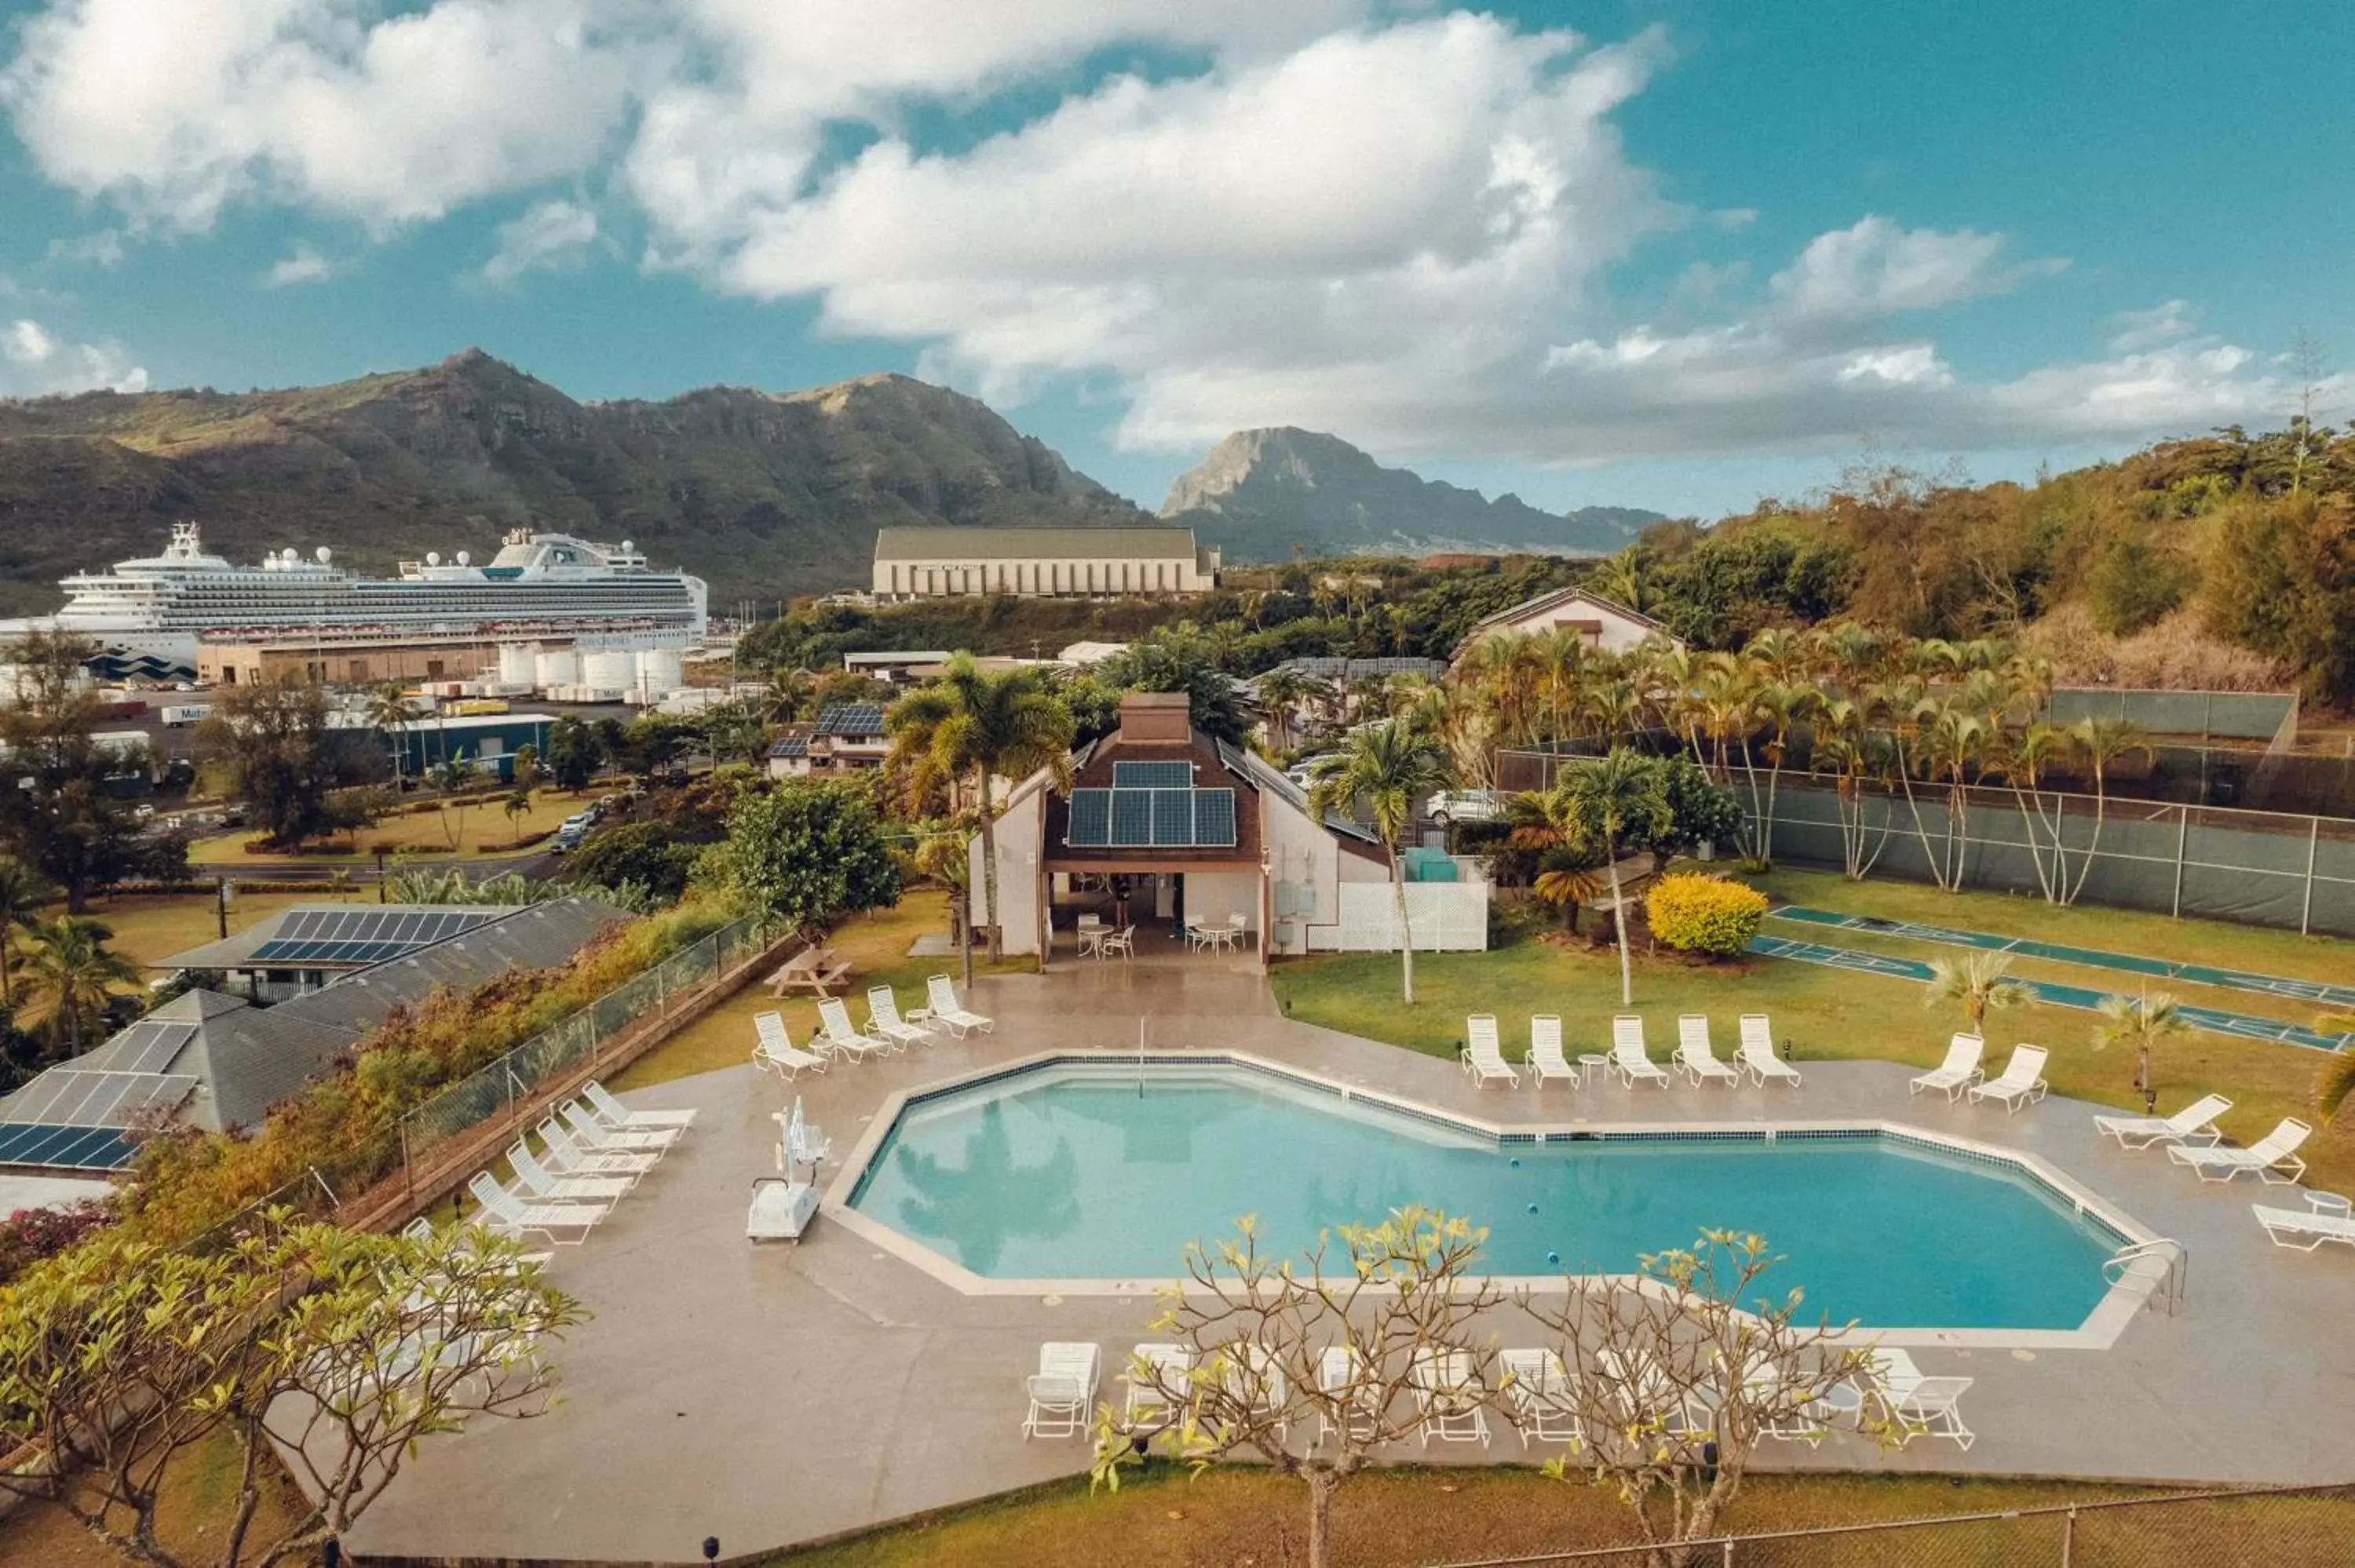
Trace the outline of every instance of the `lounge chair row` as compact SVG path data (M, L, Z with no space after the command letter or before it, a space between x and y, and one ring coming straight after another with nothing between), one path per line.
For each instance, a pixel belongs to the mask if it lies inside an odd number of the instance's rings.
M1941 1065L1909 1081L1909 1096L1938 1091L1953 1102L1967 1096L1974 1103L1998 1102L2010 1113L2044 1097L2049 1087L2041 1074L2050 1054L2043 1048L2027 1044L2018 1044L1998 1077L1987 1080L1984 1072L1985 1041L1977 1033L1959 1032L1953 1035Z
M578 1245L687 1133L696 1111L633 1110L593 1080L577 1099L559 1106L536 1129L541 1148L535 1153L529 1135L518 1138L506 1153L514 1186L503 1187L487 1171L476 1173L467 1187L480 1207L480 1221L496 1233L518 1238L537 1235L554 1245Z
M1775 1082L1798 1086L1802 1075L1775 1054L1768 1015L1746 1013L1739 1019L1739 1047L1731 1063L1716 1055L1706 1016L1680 1014L1671 1072L1650 1059L1641 1016L1623 1013L1612 1019L1610 1052L1587 1060L1619 1077L1629 1086L1646 1082L1664 1088L1678 1075L1696 1086L1714 1082L1731 1086L1747 1078L1761 1086ZM1582 1082L1582 1068L1565 1056L1561 1017L1550 1014L1534 1015L1530 1021L1530 1044L1523 1066L1518 1069L1503 1057L1495 1015L1469 1015L1461 1064L1478 1087L1497 1080L1518 1088L1524 1069L1539 1089L1556 1078L1576 1086Z
M1431 1347L1417 1351L1407 1373L1421 1441L1491 1443L1488 1411L1501 1409L1526 1449L1537 1442L1582 1443L1591 1406L1558 1351L1542 1348L1499 1351L1492 1382L1472 1350ZM1903 1350L1874 1350L1866 1372L1847 1392L1777 1414L1764 1436L1819 1444L1842 1414L1859 1421L1876 1404L1901 1446L1918 1435L1948 1438L1966 1451L1976 1440L1958 1407L1971 1378L1925 1375ZM1079 1436L1090 1429L1101 1373L1100 1350L1094 1343L1050 1342L1040 1346L1037 1372L1025 1379L1024 1437ZM1708 1404L1680 1392L1656 1368L1631 1368L1605 1348L1590 1374L1604 1383L1605 1403L1628 1427L1652 1426L1686 1436L1706 1433L1715 1415ZM1142 1343L1133 1349L1119 1419L1132 1432L1172 1425L1181 1416L1171 1393L1195 1386L1193 1351L1179 1343ZM1382 1386L1352 1347L1335 1344L1319 1353L1316 1446L1344 1427L1361 1438L1378 1427ZM1275 1357L1257 1345L1242 1344L1220 1374L1228 1405L1277 1416L1279 1439L1289 1437L1280 1414L1290 1404L1284 1372ZM1745 1375L1744 1387L1754 1392L1773 1370L1759 1366Z
M992 1032L994 1021L962 1006L948 976L932 976L927 982L929 1007L900 1014L895 992L888 986L877 986L868 991L868 1022L864 1031L854 1025L842 999L826 999L818 1001L820 1030L805 1050L793 1044L780 1012L762 1012L754 1018L757 1037L751 1058L755 1064L790 1081L805 1071L822 1073L835 1061L858 1060L885 1052L903 1051L911 1044L934 1044L934 1025L961 1039L976 1031Z

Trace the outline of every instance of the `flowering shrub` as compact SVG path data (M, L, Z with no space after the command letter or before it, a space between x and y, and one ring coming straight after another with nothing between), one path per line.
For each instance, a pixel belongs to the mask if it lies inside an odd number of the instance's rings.
M1716 874L1679 874L1661 877L1646 897L1646 914L1655 938L1671 948L1719 957L1740 955L1758 932L1768 906L1766 896L1749 886Z
M0 1220L0 1285L5 1285L35 1264L73 1246L114 1218L110 1202L103 1201L84 1201L53 1207L20 1210Z

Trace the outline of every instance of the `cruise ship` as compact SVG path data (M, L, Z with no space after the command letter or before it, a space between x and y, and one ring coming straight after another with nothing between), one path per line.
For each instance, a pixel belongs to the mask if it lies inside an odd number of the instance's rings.
M254 639L313 634L345 641L448 633L501 639L626 637L637 644L684 643L702 638L707 627L707 584L690 574L653 570L631 544L593 544L559 533L513 530L490 562L476 566L462 549L447 563L435 552L421 562L402 562L397 577L370 577L339 568L325 546L306 560L290 547L243 567L204 550L197 524L183 522L161 554L61 579L69 601L53 615L27 624L87 635L112 654L194 669L198 638Z

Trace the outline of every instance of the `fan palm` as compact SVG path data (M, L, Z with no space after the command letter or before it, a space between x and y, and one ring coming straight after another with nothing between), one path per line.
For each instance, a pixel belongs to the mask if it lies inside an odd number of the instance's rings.
M2137 1090L2147 1094L2152 1087L2151 1069L2154 1048L2162 1038L2189 1032L2190 1025L2180 1014L2178 1001L2169 995L2132 998L2114 995L2104 998L2098 1007L2104 1021L2096 1029L2094 1044L2097 1050L2115 1044L2131 1043L2137 1049Z
M66 1046L69 1054L79 1054L103 1017L114 984L136 985L142 978L137 965L104 946L113 934L105 924L83 916L65 916L31 925L33 945L26 966L36 988L50 995L56 1006L50 1022L53 1035Z
M404 750L400 738L418 716L399 682L386 682L373 690L368 699L366 715L368 724L389 737L397 789L402 779Z
M1413 822L1417 801L1450 784L1453 771L1445 751L1424 727L1393 717L1350 731L1340 748L1316 759L1312 768L1310 799L1313 813L1351 816L1361 804L1387 853L1400 926L1403 1001L1410 1005L1414 1002L1412 942L1400 851Z
M1547 814L1567 837L1599 845L1606 863L1622 980L1622 1007L1632 1006L1632 969L1621 882L1617 863L1619 844L1631 834L1648 838L1667 832L1672 817L1659 762L1626 747L1616 747L1598 760L1569 769L1547 800Z
M894 704L886 720L895 747L911 766L921 789L926 776L971 783L983 849L984 911L988 920L988 948L993 962L1002 956L1003 936L998 916L992 781L996 777L1021 779L1045 769L1058 789L1068 790L1071 780L1071 748L1076 729L1070 709L1036 668L1020 668L996 673L984 672L970 655L960 654L951 660L940 677Z
M56 895L56 889L36 871L13 858L0 857L0 1008L13 1007L12 938L17 930L34 927L41 906Z
M2009 957L1998 953L1977 952L1957 959L1940 959L1931 963L1932 978L1923 1001L1925 1007L1934 1007L1947 1001L1960 1004L1974 1033L1983 1033L1986 1013L2032 1001L2032 992L2021 983L2006 978L2010 963Z

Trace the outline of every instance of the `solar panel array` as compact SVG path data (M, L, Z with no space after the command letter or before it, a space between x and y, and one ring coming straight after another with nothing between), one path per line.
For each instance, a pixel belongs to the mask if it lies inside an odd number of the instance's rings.
M193 1091L198 1080L193 1075L113 1070L67 1069L54 1069L38 1076L11 1106L9 1115L20 1123L78 1128L127 1128L144 1113L175 1107Z
M1184 761L1114 761L1113 787L1122 789L1183 789L1191 787L1193 780L1193 764Z
M198 1033L194 1024L151 1021L133 1022L118 1037L120 1043L110 1054L111 1069L132 1073L160 1073Z
M251 961L267 964L332 963L372 964L453 938L498 916L494 913L468 910L301 910L292 914L270 939L252 951Z
M885 733L884 707L878 704L844 704L828 706L822 710L816 734L857 737L879 736Z
M112 1171L126 1167L136 1154L136 1142L119 1129L7 1123L0 1125L0 1167L19 1166Z
M1224 789L1125 788L1076 789L1071 796L1067 841L1071 847L1228 848L1237 842L1237 820L1233 790Z

